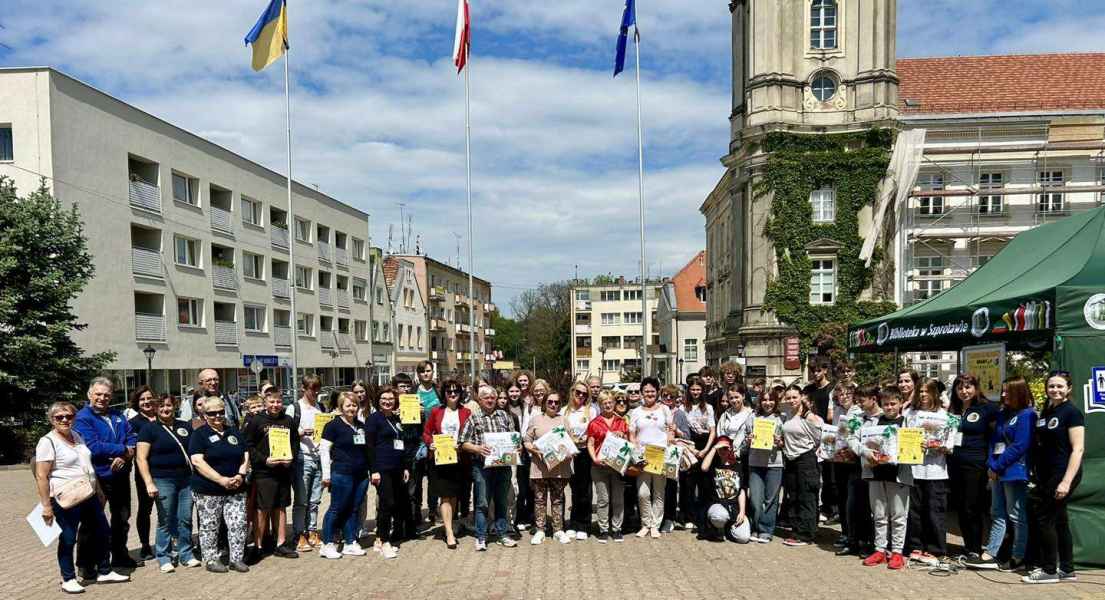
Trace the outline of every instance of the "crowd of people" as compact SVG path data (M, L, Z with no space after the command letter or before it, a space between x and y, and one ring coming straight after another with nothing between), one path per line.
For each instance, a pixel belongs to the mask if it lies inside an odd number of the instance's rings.
M317 375L303 377L297 400L285 406L280 389L269 383L239 405L227 401L215 370L202 370L196 395L181 407L175 397L140 386L131 397L131 418L111 407L112 381L99 377L90 383L85 407L57 401L46 412L53 429L37 442L35 471L44 520L61 526L57 554L64 592L79 593L88 582L112 583L130 579L120 572L155 559L162 574L181 567L243 572L268 556L293 559L313 550L326 560L377 553L384 559L397 559L403 543L437 530L448 549L458 549L458 537L470 532L476 551L487 551L489 541L511 549L528 534L530 543L622 543L626 534L653 541L681 528L707 541L770 544L778 534L791 548L812 544L821 524L840 522L835 554L860 557L864 565L901 569L910 561L933 565L949 559L946 516L955 512L964 541L958 561L969 568L1022 572L1025 584L1076 581L1066 503L1080 482L1084 437L1084 416L1070 400L1073 385L1067 372L1049 373L1041 411L1023 377L1005 380L1000 398L985 398L976 377L961 373L950 388L905 369L892 380L859 383L853 367L814 360L808 385L744 379L738 364L703 369L678 386L647 378L627 393L604 389L596 376L558 389L522 370L501 389L484 382L436 381L429 361L377 388L359 381L324 404ZM955 428L948 444L924 445L918 464L900 464L860 438L867 426L919 427L935 413ZM561 461L538 446L552 431L566 434L575 450ZM624 464L613 463L601 452L611 436L633 452ZM658 448L677 457L678 469L649 469L649 452ZM400 417L400 398L418 395L418 423ZM376 491L375 532L364 531L369 487ZM491 439L514 439L515 459L504 463ZM141 547L136 561L126 547L133 515ZM138 494L137 511L132 515L131 480ZM324 491L329 493L329 508L319 515ZM358 542L374 532L371 551ZM829 455L823 448L839 436Z

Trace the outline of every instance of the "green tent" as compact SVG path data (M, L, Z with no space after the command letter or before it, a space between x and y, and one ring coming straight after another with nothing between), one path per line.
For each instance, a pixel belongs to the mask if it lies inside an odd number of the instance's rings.
M1105 567L1105 434L1105 360L1105 205L1019 234L998 254L960 283L935 297L884 316L853 325L849 330L848 343L851 352L876 352L954 350L970 345L1004 342L1009 350L1052 349L1057 368L1070 371L1076 387L1072 400L1085 413L1087 430L1082 482L1071 500L1070 510L1077 562L1084 566Z

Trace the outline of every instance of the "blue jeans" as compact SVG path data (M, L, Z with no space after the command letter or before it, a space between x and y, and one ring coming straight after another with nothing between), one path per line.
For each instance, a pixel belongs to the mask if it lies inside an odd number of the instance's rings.
M321 462L318 456L303 454L295 461L295 475L293 479L294 492L293 515L293 529L296 535L318 531L318 514L322 496Z
M773 536L779 505L779 491L782 483L783 473L783 468L777 467L750 467L749 488L752 518L752 528L753 532L770 537Z
M51 503L55 519L62 531L58 540L57 558L63 581L77 578L74 562L74 549L77 544L78 528L83 528L91 532L82 543L94 545L83 552L92 557L96 564L97 572L102 575L111 572L108 545L111 538L111 530L98 496L94 495L77 505L64 510L54 499Z
M991 514L992 522L990 535L986 550L990 555L996 557L1001 547L1007 526L1007 520L1011 521L1014 535L1011 553L1013 559L1024 560L1028 532L1027 511L1027 481L994 481L991 492Z
M155 542L155 554L160 565L171 564L173 559L171 544L175 539L177 559L181 562L186 562L194 558L192 539L192 526L193 502L189 474L174 478L154 478L154 484L158 491L157 505L157 526ZM140 488L138 493L145 493L144 488Z
M476 538L481 541L486 541L488 530L488 509L489 501L494 503L494 514L493 529L501 536L505 536L507 531L507 502L510 485L511 469L504 467L495 467L485 468L473 465L472 469L473 495L475 506L475 520Z
M341 528L344 536L343 540L347 545L356 541L360 526L359 517L359 507L365 502L369 480L364 472L355 475L332 472L330 482L331 502L323 520L322 539L324 543L335 543L334 535L335 529Z

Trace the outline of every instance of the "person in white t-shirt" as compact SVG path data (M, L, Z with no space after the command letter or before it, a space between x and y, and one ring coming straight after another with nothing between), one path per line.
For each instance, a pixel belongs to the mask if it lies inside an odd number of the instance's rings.
M34 470L38 494L42 507L42 519L48 526L55 521L62 530L58 540L57 558L62 577L62 589L68 593L79 593L85 590L78 580L73 558L79 527L95 529L96 534L87 538L98 546L91 551L97 565L96 583L111 583L128 581L129 577L112 571L107 543L110 538L110 528L98 494L95 474L89 449L80 435L72 429L77 409L71 402L54 402L46 413L53 429L41 438L36 445Z
M642 405L631 412L629 428L631 443L642 449L647 445L666 447L674 441L673 417L667 407L657 402L660 385L656 378L648 377L641 382ZM655 539L660 537L660 525L663 518L664 510L666 479L663 475L652 474L641 470L637 478L637 494L642 528L637 532L637 537L650 536Z
M577 381L572 385L568 395L567 404L561 412L568 432L579 451L573 459L572 474L569 482L571 494L571 506L566 533L568 537L580 540L586 540L590 529L592 510L592 489L591 474L592 460L587 450L587 429L593 419L601 414L601 409L591 402L591 395L588 386L582 381Z
M301 389L302 395L297 402L287 407L286 412L298 425L298 432L300 436L300 452L294 464L295 472L293 476L294 497L293 508L293 530L297 537L296 551L301 552L309 552L322 543L318 527L318 514L322 496L322 469L318 446L314 440L314 425L316 415L325 412L318 402L318 395L321 388L321 379L316 375L310 374L302 379Z

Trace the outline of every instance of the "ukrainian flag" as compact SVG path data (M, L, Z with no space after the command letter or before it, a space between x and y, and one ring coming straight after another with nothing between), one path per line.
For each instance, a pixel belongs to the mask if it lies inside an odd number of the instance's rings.
M271 0L269 4L256 23L246 36L244 40L246 45L252 44L253 48L252 68L256 71L260 71L278 59L288 49L287 32L287 15L286 0Z

